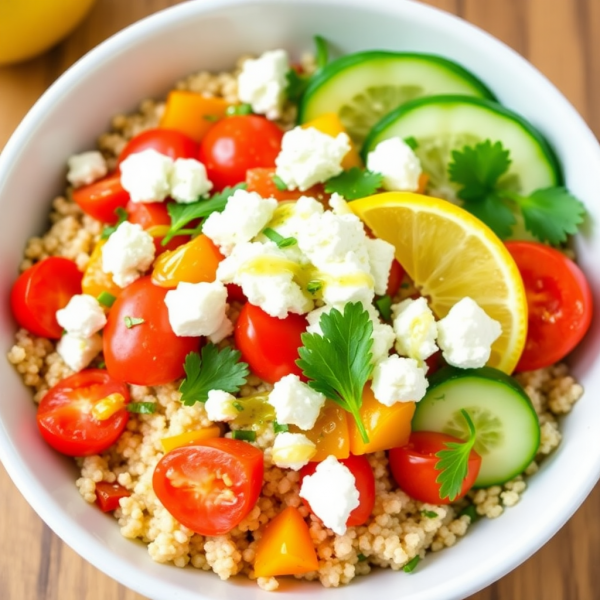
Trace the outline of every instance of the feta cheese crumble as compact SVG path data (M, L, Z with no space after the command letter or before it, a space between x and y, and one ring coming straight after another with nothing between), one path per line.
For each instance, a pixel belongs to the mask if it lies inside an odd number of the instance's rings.
M375 397L379 402L387 406L391 406L398 402L419 401L424 397L428 384L425 374L425 370L419 366L416 360L408 358L402 358L397 355L392 355L376 364L373 371L372 390Z
M225 422L234 420L239 413L239 412L234 405L236 398L231 394L221 390L210 390L208 393L208 398L204 405L208 418L214 422L224 421Z
M353 214L351 210L348 205L348 203L341 195L334 191L329 200L329 205L335 215Z
M68 167L67 180L76 188L84 185L88 185L101 178L107 174L107 165L101 153L97 151L90 151L70 156L68 160Z
M399 137L392 137L381 142L367 155L367 167L370 171L383 174L383 188L392 191L416 191L419 187L419 181L422 171L420 161L410 146Z
M374 289L376 294L382 296L386 294L391 267L394 259L395 248L392 244L380 239L371 239L367 238L365 241L369 257L370 270L374 280Z
M233 326L226 313L227 307L227 290L221 282L216 281L212 283L192 283L180 282L175 290L168 291L164 300L168 310L169 320L172 330L177 336L186 337L207 336L213 343L217 343L232 333Z
M312 389L306 384L300 381L298 375L290 374L277 381L269 395L268 401L275 409L277 423L294 425L304 430L310 430L314 425L326 400L324 395Z
M285 99L285 92L288 84L287 75L290 68L287 51L279 49L265 52L258 59L249 59L244 62L237 81L238 87L238 96L241 102L251 104L253 112L264 115L271 120L278 119L281 115Z
M186 159L178 158L174 163L170 178L170 195L176 202L183 203L190 203L195 202L207 194L213 188L213 184L207 179L207 172L204 164L194 159Z
M91 337L83 337L78 335L67 333L61 337L56 347L58 353L69 368L75 372L78 372L87 367L102 349L103 345L102 337L98 333L94 333Z
M126 221L119 225L115 232L111 234L106 243L102 248L102 270L107 273L111 273L114 283L122 288L126 287L141 276L152 264L155 254L154 240L150 234L143 230L139 224L133 224Z
M205 220L202 232L216 244L224 255L228 256L236 245L249 241L257 235L269 222L278 203L274 198L264 199L255 192L249 192L239 189L229 198L224 211L220 213L214 212Z
M128 155L120 165L121 177L121 183L124 189L129 192L131 201L148 203L161 202L170 195L171 187L171 178L174 166L174 162L171 158L151 149Z
M421 297L415 300L409 298L392 307L393 321L393 326L396 336L396 349L400 355L407 356L421 362L436 352L437 348L435 341L438 334L434 316L425 298Z
M437 323L438 337L438 343L442 351L443 356L450 365L461 368L476 368L483 367L489 359L493 342L501 335L501 328L500 323L489 317L483 309L471 298L465 297L452 307L447 316Z
M347 134L341 133L336 137L329 136L312 127L304 128L298 126L284 134L282 141L282 148L275 161L276 165L276 173L286 184L290 190L298 189L304 191L313 186L341 173L342 169L341 162L350 149L350 140Z
M359 494L354 476L348 468L337 460L334 456L329 456L317 465L314 475L304 477L300 490L299 495L309 503L313 512L323 523L327 527L340 536L346 532L349 515L359 504Z
M305 466L316 453L316 445L308 438L304 434L284 432L278 434L275 438L272 450L272 459L274 464L280 468L288 468L296 471Z
M106 317L104 311L97 299L90 295L86 294L78 294L71 297L67 305L56 312L56 318L60 326L70 334L86 338L88 338L102 329L106 323Z

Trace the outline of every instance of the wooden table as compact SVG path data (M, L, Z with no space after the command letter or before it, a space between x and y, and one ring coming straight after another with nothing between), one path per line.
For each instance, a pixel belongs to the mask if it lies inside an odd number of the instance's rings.
M525 56L562 90L587 121L596 134L600 133L600 0L424 0L430 4L459 15L493 34ZM143 600L141 596L119 585L87 563L61 542L37 516L17 491L4 470L0 469L0 599L8 600ZM600 548L600 485L599 485L568 524L543 548L523 565L498 582L470 598L476 600L596 600L600 596L595 558ZM177 0L99 0L90 15L69 38L43 56L19 65L0 68L0 149L33 103L58 75L83 54L107 37L138 19L172 4L178 4Z

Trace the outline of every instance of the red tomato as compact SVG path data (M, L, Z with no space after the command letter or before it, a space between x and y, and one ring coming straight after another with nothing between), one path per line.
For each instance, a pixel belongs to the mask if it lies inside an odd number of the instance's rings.
M386 294L393 298L398 292L400 288L404 275L404 270L398 261L394 259L390 270L387 289Z
M117 380L133 384L149 386L164 384L184 376L183 364L187 353L199 350L199 337L179 337L173 332L169 321L167 307L164 301L168 289L153 285L148 275L139 279L124 289L111 308L103 334L104 356L108 372ZM127 327L124 317L143 319L143 323Z
M120 507L119 500L122 498L131 496L131 493L126 488L117 483L99 482L95 484L95 488L97 503L100 508L103 512L111 512Z
M129 194L121 185L119 172L115 172L93 183L73 190L73 199L80 207L83 211L92 217L110 225L116 224L118 217L116 210L119 208L125 208L129 200Z
M587 280L582 272L576 264L557 250L537 242L510 242L505 245L513 257L522 276L526 292L528 308L528 333L525 348L515 371L520 372L543 368L560 360L576 347L590 326L592 315L592 296Z
M139 203L130 201L127 205L128 220L132 223L138 224L145 230L149 230L150 235L153 235L156 252L156 256L167 250L173 250L190 240L190 236L174 236L164 247L161 242L165 235L155 235L160 228L164 228L170 226L171 220L165 203Z
M105 420L97 420L90 411L96 403L114 393L123 395L125 403L129 402L129 392L127 386L114 380L104 369L88 369L75 374L61 381L47 392L38 406L37 423L42 436L50 446L62 453L71 456L86 456L99 453L107 449L119 438L127 423L129 414L124 407Z
M226 286L228 294L228 301L246 302L247 300L246 296L245 296L241 287L235 284L227 284Z
M175 160L179 158L191 158L196 159L198 151L198 144L189 137L175 130L160 128L145 130L131 139L126 145L119 156L118 163L120 164L125 158L131 154L140 152L145 150L152 149Z
M12 312L19 325L35 335L59 340L63 331L56 319L56 311L66 306L72 296L76 294L81 294L81 284L83 275L72 260L61 257L50 257L40 261L25 271L18 277L13 286L10 299Z
M372 469L367 459L364 455L359 456L351 455L347 458L337 460L347 467L355 478L355 485L359 493L359 505L350 514L347 521L347 526L357 526L362 525L367 522L372 513L375 501L375 481ZM304 477L314 474L319 463L315 462L310 462L300 470L301 481ZM303 499L303 503L312 511L308 502Z
M294 362L299 358L298 349L302 345L301 334L306 331L307 323L304 316L292 314L283 319L271 316L258 307L248 303L243 306L235 328L235 342L237 347L241 352L242 360L248 363L252 371L262 379L270 383L275 383L285 376L290 374L303 375L301 370Z
M239 440L223 438L211 438L190 445L177 448L167 453L156 466L153 477L153 488L158 498L172 516L185 526L199 534L209 536L222 535L228 533L246 517L255 505L261 491L263 479L263 452L250 444Z
M434 467L440 459L434 455L444 449L447 442L461 442L461 440L445 434L436 432L412 432L407 445L389 450L389 463L392 474L399 487L413 498L422 502L437 504L450 504L449 498L440 498L440 484L435 481L441 472ZM478 475L481 464L481 458L476 452L472 450L469 457L466 477L459 495L453 501L462 498L472 487Z
M330 194L326 193L323 184L317 184L302 192L298 190L279 190L274 182L275 168L254 168L248 170L246 174L247 191L254 191L264 198L273 197L279 201L292 200L296 200L303 196L310 196L322 202L326 201L330 198Z
M199 159L206 167L209 180L213 182L217 190L246 181L246 170L258 167L274 167L276 158L280 151L283 132L278 126L263 117L252 115L245 115L226 118L214 124L205 136L200 145Z

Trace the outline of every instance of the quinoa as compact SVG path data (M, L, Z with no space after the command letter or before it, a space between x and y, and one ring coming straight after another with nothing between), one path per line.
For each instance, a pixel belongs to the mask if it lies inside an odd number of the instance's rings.
M299 495L300 477L298 472L278 468L272 464L271 449L275 435L271 423L255 427L257 435L254 445L264 451L264 481L260 497L248 516L228 534L214 537L199 535L177 522L160 503L152 488L152 476L156 465L163 455L160 439L212 425L201 402L189 407L181 404L177 383L153 387L131 386L132 401L157 403L154 415L132 414L126 429L115 445L99 455L76 459L81 475L75 483L84 500L91 503L96 501L96 485L101 482L118 483L132 493L122 500L114 515L124 537L144 541L152 559L158 562L214 571L223 581L239 573L255 580L260 588L271 591L280 586L276 578L256 578L253 568L257 545L267 524L286 506L296 507L307 522L319 561L319 570L295 577L311 581L319 580L324 587L338 587L378 566L400 571L413 558L454 545L468 530L472 519L464 509L471 505L479 515L494 519L518 502L527 485L526 478L537 471L540 461L561 443L558 418L570 411L584 391L563 363L517 376L532 402L541 423L541 441L538 454L525 473L502 485L471 491L466 498L452 505L439 506L415 501L397 487L390 473L386 453L378 452L367 455L375 476L376 496L373 513L365 525L348 528L344 535L338 535L325 527L303 504ZM43 236L30 238L25 250L21 271L47 256L62 256L74 260L80 270L84 269L100 236L102 224L83 213L67 194L53 200L49 229ZM34 401L39 402L50 388L72 373L56 351L54 341L35 336L22 329L17 332L14 346L9 351L8 358L33 392ZM114 116L110 131L100 136L98 146L112 169L115 165L117 156L130 138L147 129L157 126L164 109L164 101L143 100L135 114ZM176 88L224 98L231 103L237 102L236 76L246 57L241 57L234 72L215 73L199 72L177 82ZM252 374L238 395L244 397L269 391L272 387ZM284 111L280 125L287 129L295 121L295 108L290 104ZM314 57L306 55L301 62L306 73L314 70ZM234 302L228 315L234 322L240 311ZM406 296L415 291L407 283L401 293ZM100 356L91 366L100 364Z

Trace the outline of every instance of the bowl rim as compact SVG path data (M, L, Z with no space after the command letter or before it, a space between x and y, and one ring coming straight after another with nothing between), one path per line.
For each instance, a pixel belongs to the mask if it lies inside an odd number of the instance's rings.
M11 169L11 164L19 160L23 150L36 129L43 121L47 107L61 101L70 88L82 75L115 55L126 51L140 40L192 17L209 14L214 10L253 4L270 5L301 4L364 8L364 0L253 0L194 0L166 8L133 23L105 40L88 52L61 75L34 104L12 135L0 155L0 197L3 191L3 183ZM135 566L125 571L120 569L109 549L88 532L83 536L72 531L67 516L56 512L46 490L35 478L13 445L0 421L0 460L18 489L42 520L66 543L88 562L115 580L143 595L151 588L158 594L168 596L173 593L171 585L153 572ZM556 510L561 515L551 523L537 526L527 543L504 550L492 559L492 566L479 571L474 578L472 573L453 581L461 595L445 596L448 600L459 599L476 592L495 581L519 565L551 538L569 519L588 495L600 476L600 451L595 458L593 473L588 472L586 477L580 476L575 491L562 494ZM598 164L600 164L600 145L583 119L561 92L527 60L501 41L474 25L457 16L413 0L375 0L377 10L398 16L402 13L445 22L473 37L475 42L494 46L510 60L518 62L539 87L554 96L555 101L559 102L577 127L576 135L586 140L587 146L595 152ZM415 596L415 600L433 600L438 597L439 587ZM198 592L196 598L205 597Z

